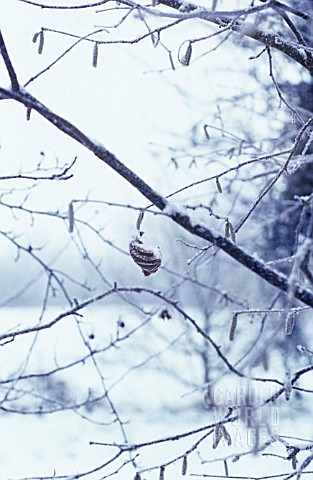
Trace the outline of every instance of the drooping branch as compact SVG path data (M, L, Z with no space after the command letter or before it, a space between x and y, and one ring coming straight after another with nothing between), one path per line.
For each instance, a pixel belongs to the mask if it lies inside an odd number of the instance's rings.
M174 221L187 231L211 243L222 250L242 265L252 271L272 285L285 292L289 289L288 279L283 275L265 265L263 262L254 257L226 238L214 232L205 225L200 223L194 223L190 217L184 210L177 208L166 200L165 198L153 189L102 145L91 139L70 122L51 111L44 105L24 90L14 92L0 87L0 97L14 100L24 105L28 108L33 109L45 118L57 128L68 136L72 138L89 150L98 158L109 166L114 170L158 208L169 216ZM309 291L297 285L293 296L309 306L313 307L313 294Z

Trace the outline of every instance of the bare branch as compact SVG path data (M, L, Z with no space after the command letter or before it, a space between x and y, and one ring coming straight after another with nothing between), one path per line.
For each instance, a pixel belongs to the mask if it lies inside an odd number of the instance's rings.
M4 41L1 31L0 32L0 54L1 54L8 72L11 82L12 90L14 91L18 91L19 89L19 83L14 69L7 50Z
M23 104L27 107L35 110L57 128L92 152L132 185L157 207L168 215L178 224L191 233L210 242L221 249L226 253L250 270L254 272L271 284L277 287L283 291L288 292L289 286L287 278L283 275L269 268L261 261L252 256L230 241L226 238L213 232L204 225L200 224L194 224L190 217L180 210L170 205L167 200L154 190L137 175L127 167L102 145L93 141L76 127L68 121L54 113L27 92L23 91L15 92L0 88L0 95L4 98L11 98ZM295 289L295 297L308 305L313 307L313 294L307 290L297 285ZM306 129L311 122L312 118L306 125Z

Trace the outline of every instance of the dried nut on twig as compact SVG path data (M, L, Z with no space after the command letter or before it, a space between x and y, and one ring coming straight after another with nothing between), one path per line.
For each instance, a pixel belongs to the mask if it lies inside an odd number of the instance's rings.
M142 271L145 276L149 276L157 271L161 264L162 259L162 255L160 247L145 247L141 238L143 236L144 232L140 230L140 229L144 215L144 211L141 211L138 216L136 223L136 227L137 233L134 235L129 244L129 248L130 254L135 263L141 267Z
M161 264L162 256L161 252L160 247L146 248L143 245L143 243L139 236L135 236L130 242L129 247L130 254L135 263L141 267L144 276L149 276L157 271ZM139 233L142 234L142 232Z

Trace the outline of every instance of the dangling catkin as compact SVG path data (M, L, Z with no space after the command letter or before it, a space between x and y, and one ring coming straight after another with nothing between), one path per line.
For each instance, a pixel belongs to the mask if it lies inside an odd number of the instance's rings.
M182 467L182 476L185 476L187 472L187 456L186 454L183 458Z
M286 381L284 385L285 391L285 398L288 402L290 399L290 398L292 390L292 384L290 380L289 380L287 381Z
M225 222L225 226L224 233L225 237L228 238L230 237L230 231L228 218Z
M220 425L221 431L223 436L226 441L228 446L232 446L231 445L232 442L231 437L228 431L227 431L225 426L224 425Z
M232 223L228 222L229 224L230 235L231 239L234 242L232 243L236 243L236 234L234 226L233 227Z
M42 29L41 32L39 34L39 38L38 53L41 54L42 54L44 43L44 34Z
M212 444L213 449L216 449L221 439L223 434L222 433L221 427L220 425L216 425L214 432L213 441L213 446Z
M136 224L136 228L139 232L140 228L140 227L142 223L144 215L144 213L145 212L141 211L138 216Z
M43 50L44 42L44 35L43 30L40 31L36 33L35 33L32 39L33 43L36 43L38 38L39 38L38 53L41 54Z
M216 177L216 185L219 192L219 193L223 193L221 185L218 177Z
M295 319L295 315L294 312L289 312L286 318L285 323L285 335L288 336L292 334L294 326Z
M238 315L237 313L233 313L231 324L229 335L229 340L232 341L234 340L235 331L237 326L237 319Z
M93 53L92 66L96 68L98 63L98 45L97 41L94 45L93 49Z
M73 202L71 202L69 203L68 212L68 220L69 224L68 228L70 233L72 233L74 230L74 213Z
M161 466L160 468L159 479L160 480L164 480L165 466Z
M33 37L32 39L33 43L36 43L38 38L40 34L40 32L36 32Z

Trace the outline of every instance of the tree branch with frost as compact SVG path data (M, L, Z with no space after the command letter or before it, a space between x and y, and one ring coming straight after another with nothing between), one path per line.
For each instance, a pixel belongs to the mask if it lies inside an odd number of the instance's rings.
M93 44L93 48L99 50L99 46L104 45L112 45L127 44L132 45L137 44L150 37L153 41L153 46L161 45L168 53L172 69L175 69L171 51L160 41L160 33L177 25L182 21L178 19L167 24L153 29L148 30L148 32L140 35L136 35L135 38L126 39L104 40L99 40L98 38L94 38L96 35L105 32L109 33L107 28L100 28L83 36L78 35L64 31L46 28L43 28L35 34L34 38L38 35L42 34L42 39L45 32L57 34L76 39L74 43L73 43L60 54L50 63L43 69L29 79L24 85L24 87L28 86L31 83L47 72L82 42L88 42ZM119 27L133 10L137 12L136 7L131 7L127 13L122 18L117 25L110 26L111 29ZM96 66L97 62L94 62L94 54L95 50L93 50L93 66Z
M289 291L289 284L286 277L265 265L262 261L251 255L239 247L223 236L214 232L205 225L200 223L194 223L191 217L182 209L177 208L169 203L165 198L152 188L101 144L93 140L80 130L73 124L50 110L38 100L23 89L17 92L0 87L0 99L11 99L23 104L26 108L30 108L36 111L57 128L68 136L76 141L90 151L99 159L109 166L118 174L122 177L158 208L168 215L173 221L182 227L187 231L211 243L215 246L221 249L231 257L250 270L254 272L269 283L274 286L285 292ZM295 289L295 297L313 308L313 294L308 290L297 285Z
M268 0L260 5L249 7L242 9L224 10L219 11L212 9L205 8L194 3L183 0L161 0L151 8L130 0L121 0L122 4L132 8L136 11L141 11L154 16L160 17L175 18L179 20L187 20L192 18L204 20L217 25L219 28L224 27L241 35L256 41L268 47L271 47L283 53L294 60L305 68L310 72L313 72L313 50L307 46L300 35L298 30L287 14L287 12L298 17L305 21L313 20L310 14L284 4L276 0ZM288 28L287 36L290 28L298 41L294 42L285 38L280 34L268 32L258 27L257 22L254 17L250 23L246 19L261 12L273 12L284 19ZM42 3L29 0L20 0L21 2L45 9L76 9L93 8L108 2L102 1L85 4L68 6L46 5ZM165 6L179 13L171 13L162 11L159 6Z
M162 4L172 9L189 13L193 13L193 18L198 18L223 27L229 26L230 30L254 40L268 47L275 48L291 58L304 67L310 72L313 73L313 53L312 48L306 47L303 42L299 43L293 42L286 40L279 34L267 32L257 27L256 23L248 22L239 18L243 15L245 18L254 13L253 7L245 9L242 11L213 12L207 9L200 7L193 3L179 0L159 0L159 4ZM284 12L286 6L279 2L269 0L264 6L266 9L279 7ZM291 13L296 15L302 12L298 12L294 9ZM311 19L310 15L307 14L305 20Z
M47 171L42 167L41 163L38 164L35 170L26 172L25 171L17 174L6 175L0 176L0 181L9 180L15 180L40 181L62 181L72 179L73 175L71 171L76 162L77 158L76 156L73 161L67 164L62 167L57 166L55 167L56 173L46 173L48 174L40 173Z
M7 49L0 29L0 53L3 59L6 68L10 78L12 90L14 91L18 91L19 89L19 84L16 73L14 69L10 58Z
M0 99L10 99L22 104L28 109L33 109L58 129L93 153L98 158L114 170L160 210L164 212L176 223L192 234L209 242L221 249L231 257L247 268L255 273L272 285L285 292L289 292L289 283L286 277L265 265L262 261L251 255L225 237L214 232L205 225L200 223L195 223L185 210L177 208L169 203L167 199L152 188L100 143L93 140L69 121L53 112L24 89L16 86L13 74L14 70L8 55L2 35L0 35L0 52L3 57L12 82L12 90L0 87ZM313 293L295 284L294 297L313 308ZM295 142L297 144L311 123L312 118L302 128ZM292 149L288 159L287 165L292 157L294 149ZM285 164L281 173L286 169Z
M199 324L199 322L178 305L178 302L172 300L158 291L142 287L119 287L115 284L114 287L103 292L80 303L76 302L74 306L68 310L60 314L50 321L46 323L41 323L34 326L16 330L0 334L0 343L9 339L31 334L49 329L60 322L64 319L74 316L78 317L82 316L81 312L89 306L97 303L101 300L107 299L113 295L127 293L135 295L145 294L153 298L156 298L169 305L187 322L192 325L195 330L212 348L227 370L233 373L240 378L246 378L252 381L264 383L272 383L281 386L285 385L282 382L274 378L250 376L250 372L246 374L240 371L231 363L223 352L221 348L213 339ZM296 382L300 376L312 370L313 366L309 366L296 373L292 379L292 383ZM267 400L264 404L268 403L271 400ZM284 387L281 391L283 393Z
M227 424L232 423L238 420L238 416L231 416L232 412L231 410L225 417L222 421L213 423L208 425L184 432L180 434L174 435L136 444L130 444L130 445L106 443L102 442L97 442L91 441L90 445L108 446L120 449L121 452L138 450L144 448L152 446L158 444L162 443L166 443L180 440L203 432L209 430L212 435L213 429L218 424Z
M288 171L288 167L290 163L294 153L300 142L304 134L308 129L311 125L313 121L313 118L310 118L301 129L297 135L293 145L286 161L279 171L266 187L260 194L255 202L248 212L240 222L236 229L236 233L240 229L250 216L252 213L263 199L269 192L277 182L283 174Z

